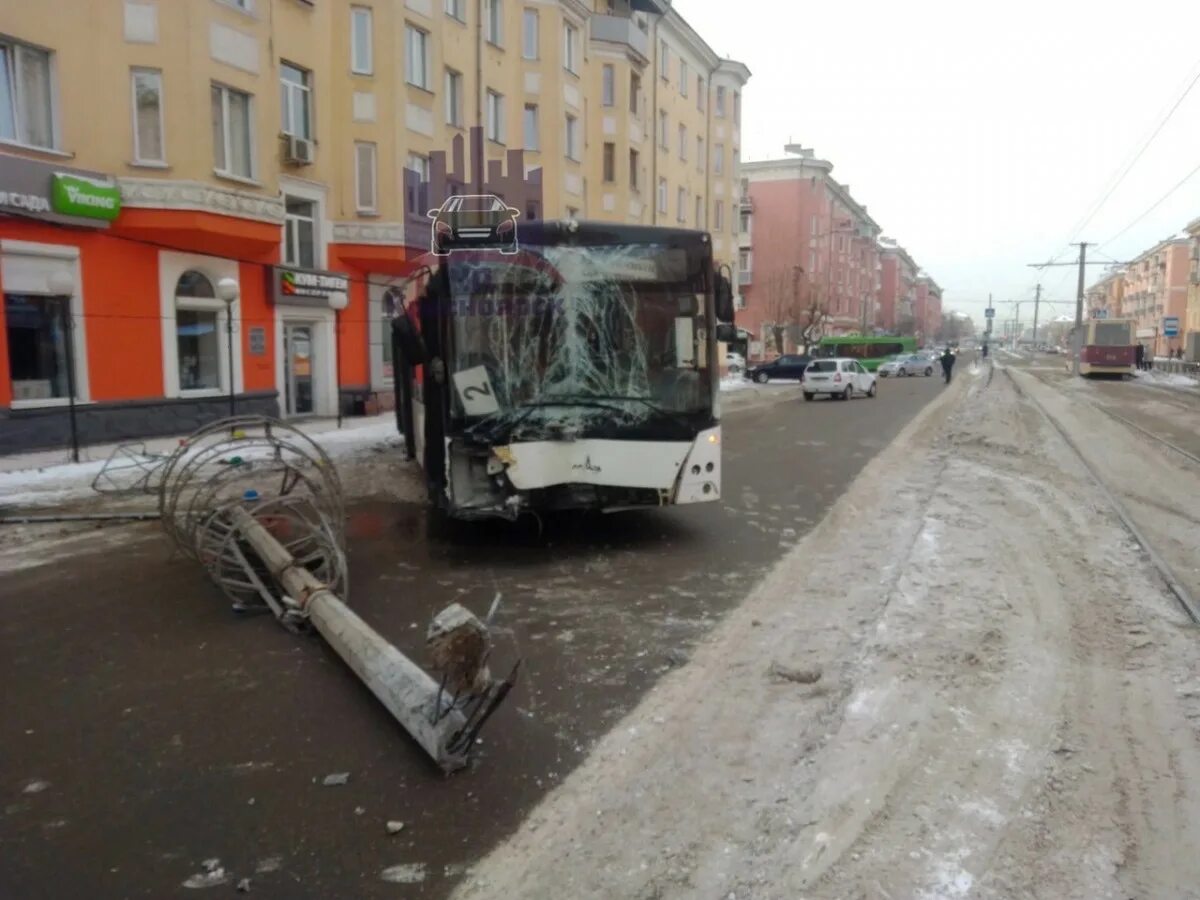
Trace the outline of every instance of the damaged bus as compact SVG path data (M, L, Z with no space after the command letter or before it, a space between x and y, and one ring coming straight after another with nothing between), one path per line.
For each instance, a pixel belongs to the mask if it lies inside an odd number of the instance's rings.
M521 223L515 249L457 249L443 256L427 256L414 276L388 292L398 423L409 455L423 465L431 501L454 518L516 518L524 513L576 509L614 511L718 500L721 492L718 342L734 336L731 280L714 268L710 235L692 230L568 221Z

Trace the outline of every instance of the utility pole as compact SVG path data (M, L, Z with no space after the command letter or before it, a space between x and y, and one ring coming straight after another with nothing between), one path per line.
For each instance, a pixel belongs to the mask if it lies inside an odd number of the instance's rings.
M1086 259L1086 249L1090 242L1084 242L1071 245L1081 247L1078 261L1066 263L1048 262L1027 264L1031 267L1041 269L1054 266L1078 266L1078 280L1074 337L1073 341L1074 359L1072 369L1074 375L1079 375L1081 350L1083 337L1082 332L1083 310L1085 283L1085 266L1090 265L1111 265L1111 262L1098 262L1088 263Z
M1073 375L1078 376L1080 372L1080 360L1082 344L1082 320L1084 299L1086 255L1087 242L1079 243L1080 250L1079 261L1075 321Z
M1034 316L1033 323L1033 333L1032 337L1036 353L1037 341L1037 335L1039 311L1041 286L1039 282L1036 287Z

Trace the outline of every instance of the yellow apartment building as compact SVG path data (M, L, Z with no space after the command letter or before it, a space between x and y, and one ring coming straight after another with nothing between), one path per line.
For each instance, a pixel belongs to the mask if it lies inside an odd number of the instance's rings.
M0 330L0 451L63 444L71 405L85 434L110 439L187 430L226 410L296 416L368 409L389 404L392 385L383 325L385 290L428 245L428 224L405 217L417 204L406 169L429 181L432 156L478 128L488 163L541 171L541 207L524 214L704 228L712 232L717 259L735 269L741 100L750 72L744 64L721 59L665 0L43 0L0 5L0 140L0 286L5 296L5 327Z

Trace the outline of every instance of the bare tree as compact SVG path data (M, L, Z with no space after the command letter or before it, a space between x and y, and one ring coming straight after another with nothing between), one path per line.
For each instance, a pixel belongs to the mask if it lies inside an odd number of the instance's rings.
M823 335L826 322L829 320L828 305L817 286L810 284L806 293L805 299L799 311L799 323L797 343L807 348L818 341Z
M785 341L789 328L798 324L797 310L800 304L797 295L797 280L791 273L784 271L778 271L765 275L762 281L765 314L764 323L771 330L771 337L777 353L782 355L785 350ZM755 289L760 286L756 282Z

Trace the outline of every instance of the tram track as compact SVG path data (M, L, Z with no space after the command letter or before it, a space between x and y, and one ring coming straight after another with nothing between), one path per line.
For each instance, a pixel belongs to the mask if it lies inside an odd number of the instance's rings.
M1118 492L1107 483L1100 473L1087 459L1078 445L1065 428L1036 397L1026 390L1012 374L1008 366L1003 366L1004 373L1019 396L1029 401L1055 430L1078 460L1100 490L1125 528L1142 549L1169 591L1177 600L1194 624L1200 624L1200 606L1187 587L1154 547L1118 496ZM1138 433L1151 438L1187 458L1195 464L1200 465L1200 458L1118 415L1089 401L1085 401L1115 420L1130 427ZM1053 385L1034 373L1028 373L1044 385L1055 390Z
M1144 437L1164 446L1200 468L1200 456L1185 449L1099 403L1089 398L1079 398L1093 409L1103 413L1119 423L1124 425ZM1048 387L1057 390L1057 386L1044 377L1029 370L1029 375Z

